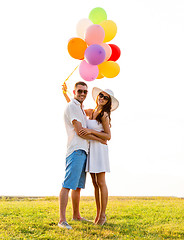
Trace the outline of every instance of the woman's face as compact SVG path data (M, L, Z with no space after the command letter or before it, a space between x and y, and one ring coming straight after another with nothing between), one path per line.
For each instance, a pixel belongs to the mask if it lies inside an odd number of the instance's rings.
M105 106L103 105L107 104L108 101L110 97L106 92L100 92L98 96L98 101L97 101L99 106Z

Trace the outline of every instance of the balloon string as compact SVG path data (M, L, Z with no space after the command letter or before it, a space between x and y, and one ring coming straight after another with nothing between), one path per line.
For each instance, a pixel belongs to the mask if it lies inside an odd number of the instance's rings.
M65 81L69 81L68 80L71 76L76 70L79 66L79 64L72 72L65 80L63 83L63 85L67 82ZM63 91L66 95L67 91L71 96L71 93L67 90L68 91L63 90Z
M72 71L72 72L66 79L63 84L67 81L76 70L77 69L79 65Z

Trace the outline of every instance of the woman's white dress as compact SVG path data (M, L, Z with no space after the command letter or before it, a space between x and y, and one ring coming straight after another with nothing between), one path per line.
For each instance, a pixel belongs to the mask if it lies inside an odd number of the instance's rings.
M89 151L87 159L86 168L86 172L95 173L106 172L110 172L109 159L108 149L108 145L102 144L99 141L91 140L89 142ZM97 122L97 120L95 120L87 119L87 128L92 129L99 132L104 131L102 124Z

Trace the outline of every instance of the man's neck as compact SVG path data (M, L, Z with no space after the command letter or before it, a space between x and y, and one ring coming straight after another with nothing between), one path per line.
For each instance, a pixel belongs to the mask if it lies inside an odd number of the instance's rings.
M78 99L74 98L76 100L80 103L82 109L83 102L80 102Z

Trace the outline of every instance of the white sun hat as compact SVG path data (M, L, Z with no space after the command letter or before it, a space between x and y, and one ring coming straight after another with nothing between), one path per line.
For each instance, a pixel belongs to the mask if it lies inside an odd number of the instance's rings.
M113 111L117 109L119 105L119 101L114 97L114 94L112 90L108 89L103 90L99 88L95 87L92 89L92 96L95 102L96 100L96 99L100 92L104 92L108 94L111 98L112 104L111 111Z

